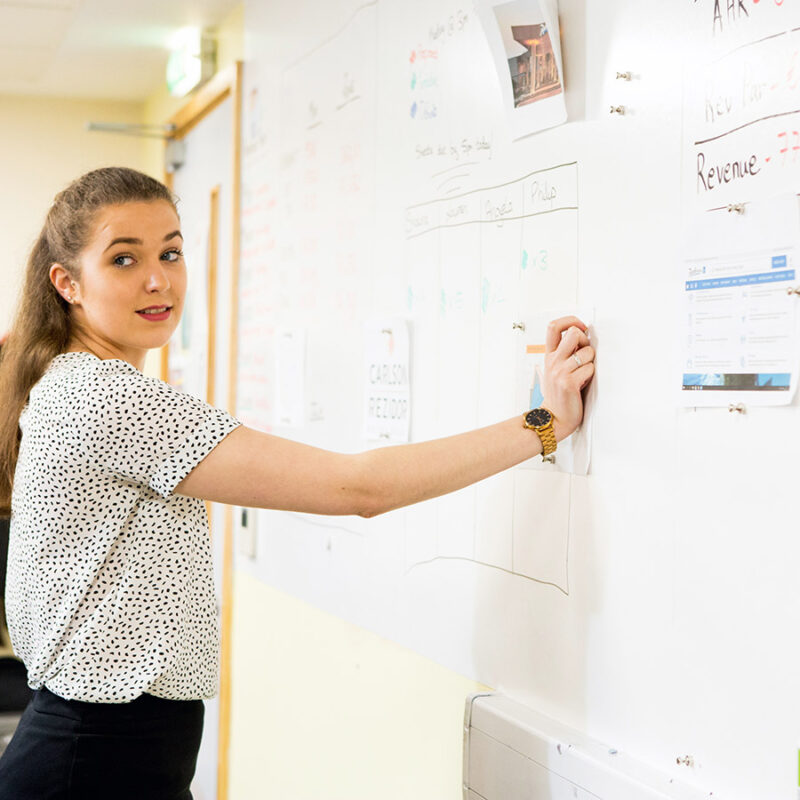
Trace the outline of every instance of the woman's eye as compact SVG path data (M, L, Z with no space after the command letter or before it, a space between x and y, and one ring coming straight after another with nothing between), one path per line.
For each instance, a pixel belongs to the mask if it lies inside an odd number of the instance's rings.
M172 262L179 260L183 255L183 251L178 249L174 249L164 253L162 256L162 259Z
M126 255L120 255L115 257L113 263L117 266L121 267L125 267L130 266L133 262L133 257Z

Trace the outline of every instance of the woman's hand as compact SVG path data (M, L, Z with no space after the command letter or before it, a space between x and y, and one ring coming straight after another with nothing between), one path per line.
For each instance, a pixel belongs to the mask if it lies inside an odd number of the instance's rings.
M547 330L543 394L544 398L542 405L555 416L554 429L558 440L566 438L580 425L583 415L582 389L590 382L594 373L595 350L590 346L586 325L576 317L564 317L550 323Z

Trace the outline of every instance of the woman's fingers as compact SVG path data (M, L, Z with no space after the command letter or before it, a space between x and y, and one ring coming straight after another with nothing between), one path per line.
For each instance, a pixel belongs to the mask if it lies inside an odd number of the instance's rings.
M583 405L581 392L592 380L595 370L594 364L595 350L589 343L586 327L582 321L575 317L564 317L550 323L547 330L544 385L545 406L553 413L558 422L561 438L570 435L580 423L583 415Z
M550 322L547 328L546 335L545 348L548 353L556 351L563 342L563 338L568 331L573 327L577 333L582 333L586 331L586 326L579 318L572 316L567 316ZM586 343L589 342L587 337Z
M595 371L595 366L593 362L586 364L575 370L573 374L573 379L575 380L579 390L583 390L591 380Z
M589 339L586 333L576 326L572 326L564 333L560 342L555 352L558 357L565 359L572 355L576 350L589 345Z
M573 362L575 371L582 366L593 362L595 355L594 349L590 346L586 346L579 349L569 357L568 361Z

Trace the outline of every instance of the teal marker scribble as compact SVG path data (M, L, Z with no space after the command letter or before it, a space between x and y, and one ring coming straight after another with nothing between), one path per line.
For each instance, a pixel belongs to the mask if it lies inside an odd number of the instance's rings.
M527 250L523 248L522 261L521 266L522 270L526 270L528 265L528 260L529 256Z
M549 252L545 249L540 250L538 255L539 269L542 271L547 271L549 267L548 262L548 258Z
M489 303L491 288L490 282L487 278L483 278L481 290L481 306L483 313L487 312Z

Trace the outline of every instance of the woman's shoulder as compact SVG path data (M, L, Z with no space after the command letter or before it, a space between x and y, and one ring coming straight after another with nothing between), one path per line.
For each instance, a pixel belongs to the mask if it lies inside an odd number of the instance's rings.
M146 377L130 363L121 359L101 359L92 353L85 351L70 351L56 355L52 360L45 374L133 374Z
M113 384L134 385L141 379L146 383L148 379L131 364L119 359L101 359L90 353L82 351L71 351L55 356L44 373L31 392L31 399L38 397L46 397L56 394L61 397L85 397L87 392L100 391Z
M53 359L45 377L50 380L40 382L43 391L47 396L57 395L63 400L71 398L77 409L90 416L112 417L118 414L127 417L134 413L149 416L181 417L203 413L213 409L198 398L155 377L146 375L128 362L121 359L101 359L91 353L78 351L60 354Z
M40 380L31 390L30 405L68 405L73 412L112 406L126 406L136 402L151 402L157 398L165 399L177 394L172 387L156 378L145 375L130 363L120 359L101 359L90 353L82 351L73 351L56 355Z

